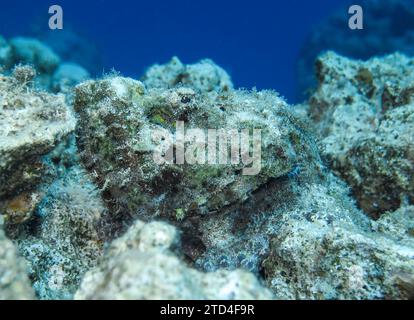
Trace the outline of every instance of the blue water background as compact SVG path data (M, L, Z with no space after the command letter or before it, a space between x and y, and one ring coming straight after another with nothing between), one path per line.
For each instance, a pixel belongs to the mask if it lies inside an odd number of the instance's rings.
M48 27L48 7L54 3L63 6L65 28L71 28L82 34L97 47L102 58L100 70L109 71L113 68L127 76L139 77L150 64L167 62L175 54L185 63L194 62L202 58L210 58L223 67L230 73L236 86L240 87L277 90L291 102L295 100L296 93L295 68L301 47L308 33L336 10L349 2L345 0L233 1L206 1L188 0L170 1L94 0L84 1L72 0L68 1L26 0L6 1L2 0L0 10L0 34L9 37L19 35L32 35L34 30L47 33ZM343 15L348 15L345 8ZM59 36L59 31L53 31Z

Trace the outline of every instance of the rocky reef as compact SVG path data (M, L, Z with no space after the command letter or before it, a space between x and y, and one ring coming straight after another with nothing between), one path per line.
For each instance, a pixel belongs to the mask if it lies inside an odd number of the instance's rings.
M414 297L413 110L412 102L414 61L400 53L363 62L342 57L332 52L321 55L317 61L318 88L307 102L291 107L275 91L235 90L229 75L210 59L187 65L176 58L165 64L151 66L139 81L113 73L91 81L77 64L62 63L60 58L42 58L42 54L53 56L51 49L44 51L40 42L18 38L0 42L0 63L4 66L0 81L0 117L2 136L0 143L0 220L4 221L0 235L0 298L85 299L409 299Z

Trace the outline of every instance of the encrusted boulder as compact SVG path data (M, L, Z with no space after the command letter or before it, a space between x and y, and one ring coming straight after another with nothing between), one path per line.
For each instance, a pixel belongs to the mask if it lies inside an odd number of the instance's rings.
M136 221L124 236L114 241L108 249L99 267L87 273L75 297L77 299L193 299L271 299L272 295L269 290L264 288L253 275L243 270L227 271L223 270L212 273L202 273L187 266L172 251L177 241L177 230L170 225L160 222L153 222L146 224L140 221Z
M71 93L71 86L87 77L76 65L61 64L53 71L55 90L66 94L66 98L34 90L33 83L37 73L33 68L21 65L15 67L12 76L0 76L0 131L5 138L0 141L0 212L8 225L17 226L12 233L7 229L28 264L28 273L36 295L42 299L227 299L408 299L414 296L413 136L413 60L398 54L363 62L349 60L328 52L318 59L319 88L308 103L292 109L275 92L234 90L227 73L208 59L192 65L184 65L175 58L168 64L150 67L142 82L116 75L83 82ZM0 297L33 297L33 292L25 287L26 271L10 241L0 236ZM350 195L351 191L362 209L379 220L373 220L357 208ZM350 188L331 172L319 155L319 150L334 172L349 184ZM75 121L68 103L72 103L79 121ZM15 266L12 273L3 271L10 262ZM311 132L315 131L320 137L319 148ZM0 59L5 47L0 41Z
M414 235L413 231L414 215L414 207L406 207L392 213L385 214L377 221L372 221L370 228L364 228L359 225L333 219L327 219L318 215L312 215L308 219L286 215L281 220L277 235L272 239L271 244L270 254L264 263L265 276L268 286L273 289L277 297L285 299L414 299ZM331 207L323 210L331 211Z
M147 88L172 88L180 85L190 87L195 90L203 92L216 91L228 91L234 88L230 77L226 71L209 59L204 59L197 63L185 65L177 57L173 57L168 63L161 65L153 65L147 70L142 79Z
M0 133L1 137L0 142L0 201L18 196L25 191L30 191L41 181L46 169L42 157L49 153L75 129L76 120L70 108L66 105L64 95L53 95L43 92L34 90L30 85L34 72L32 68L24 66L19 66L14 69L12 77L0 75ZM15 200L13 207L24 202Z
M400 224L372 221L355 206L347 186L327 170L319 157L319 150L306 125L295 117L285 102L272 92L206 89L192 83L171 83L167 85L152 85L114 75L98 81L89 81L77 86L74 98L75 110L79 113L78 142L83 162L101 189L114 221L112 227L131 224L133 219L162 219L174 224L181 233L181 241L174 246L190 264L208 274L243 268L263 277L277 298L287 299L358 298L391 298L404 299L412 297L413 248L410 230ZM349 69L341 68L342 58L329 52L330 68L320 63L321 86L308 105L304 104L299 112L302 119L312 118L311 127L324 138L320 144L324 156L332 166L337 152L348 152L357 141L375 137L371 133L372 125L383 125L385 130L393 130L395 123L387 123L386 117L394 113L393 119L405 120L407 90L400 95L398 90L407 79L391 81L405 70L404 61L397 71L390 67L379 81L363 68L355 67L355 77L348 82L341 79L342 71L348 76ZM260 147L260 169L254 175L243 175L244 163L212 165L207 161L198 163L180 162L177 144L181 122L185 124L184 134L194 129L261 130L260 139L249 143ZM154 254L125 250L122 259L111 258L118 245L116 240L101 266L85 278L77 298L111 298L96 289L103 286L120 297L143 297L135 286L121 286L144 272L160 278L157 268L149 270L138 262L142 259L183 270L177 257L150 250ZM377 86L386 82L388 91L378 89L384 96L384 108L372 109ZM165 159L159 163L154 155L158 151L152 132L163 132L164 147L158 157ZM366 118L359 122L349 118L335 119L339 111L344 117L354 113ZM207 154L220 153L220 145L215 142ZM194 153L189 139L180 147ZM332 118L337 127L346 126L348 135L332 126ZM402 144L408 142L410 137L403 135ZM352 108L341 107L341 100ZM367 121L371 115L371 111L375 121ZM128 248L123 237L122 247ZM408 127L399 128L408 133ZM183 295L189 289L182 288ZM158 297L158 291L150 291ZM357 189L351 184L354 194ZM157 283L156 288L165 287Z
M414 60L398 53L380 58L374 58L365 62L347 59L332 52L329 52L320 56L317 61L317 76L320 82L317 90L310 99L306 107L299 108L303 118L305 108L321 139L322 154L335 172L351 186L353 194L364 211L375 218L388 211L394 211L401 206L414 203L414 93Z
M105 241L105 220L106 210L97 190L90 180L87 173L75 164L51 184L46 184L39 188L43 195L40 202L37 206L35 216L26 224L25 229L16 240L20 253L26 258L29 267L28 271L37 295L40 299L71 299L78 287L83 276L90 268L95 267L102 254Z
M271 180L286 176L301 165L304 174L316 176L321 168L316 148L303 125L287 109L286 103L275 94L268 92L254 92L234 91L223 94L213 93L198 94L190 88L158 89L145 89L140 82L120 77L110 77L99 81L88 81L76 87L75 109L80 115L78 140L82 157L87 168L96 174L98 184L119 210L123 209L142 217L174 217L179 209L182 214L202 215L219 211L224 207L245 201L254 191ZM207 142L207 129L223 130L224 135L231 130L248 130L248 148L255 144L251 164L245 164L237 158L238 163L232 164L229 156L222 165L220 152L229 154L231 141L226 139L225 149L221 150L215 139L210 150L216 156L211 163L207 162L206 149L190 149L193 136L189 137L191 129L199 129L203 138L201 142ZM153 158L160 141L153 139L153 132L164 132L175 137L174 141L165 142L162 152L170 152L175 149L175 159L159 163ZM178 129L180 124L186 137L182 147L185 152L185 159L178 160ZM191 164L188 149L202 156ZM260 135L250 137L254 129L261 130ZM238 141L231 146L239 148ZM252 173L246 173L247 169L251 169Z
M165 219L179 226L184 233L186 253L195 261L202 251L213 246L218 239L207 240L209 228L201 226L209 220L218 221L226 215L227 223L220 226L216 231L226 229L223 235L227 236L229 227L239 246L244 241L233 233L242 229L265 209L269 212L279 203L275 199L294 202L300 193L292 190L299 180L305 183L317 182L325 176L316 145L303 123L291 114L286 103L275 93L267 91L196 92L193 88L180 86L169 89L159 89L145 88L141 82L116 76L111 76L98 81L88 81L76 87L74 105L80 116L78 131L78 143L84 165L94 176L115 219L123 226L130 217L148 220L155 218ZM208 129L213 129L224 134L227 145L222 149L215 139L210 146L197 148L207 140ZM239 148L237 135L235 145L227 134L232 131L238 134L247 129L248 136L243 147ZM160 163L153 158L161 144L164 155L175 153L171 159ZM237 148L236 163L230 161L230 145ZM153 140L153 132L165 134L164 141ZM258 259L253 258L249 270L258 270ZM180 133L188 137L180 147L177 143ZM195 152L200 155L195 162L187 161ZM185 150L185 161L179 159L178 150ZM191 129L198 129L198 137L190 137ZM206 160L206 148L209 155L215 157L212 162ZM257 255L253 248L248 248L248 256ZM218 159L223 155L227 157L227 161L221 163ZM250 156L250 163L239 158ZM261 130L259 135L255 135L254 130ZM226 248L235 253L236 249ZM195 140L201 144L192 144Z
M0 214L0 300L21 300L36 299L27 274L27 266L23 258L19 257L15 245L8 239L7 239L2 229L3 227L3 218Z

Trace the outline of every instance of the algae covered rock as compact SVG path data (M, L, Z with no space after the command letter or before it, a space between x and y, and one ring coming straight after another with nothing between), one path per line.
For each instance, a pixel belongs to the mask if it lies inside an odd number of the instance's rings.
M203 215L221 210L225 206L245 201L251 193L272 179L286 176L303 162L303 171L315 176L320 168L317 151L301 123L287 110L286 103L272 92L255 92L233 91L222 95L214 92L199 95L190 88L162 89L144 89L141 83L128 78L110 77L103 80L86 82L76 88L75 109L80 114L79 133L79 144L86 167L96 173L97 181L118 210L125 210L143 217L159 216L172 217L176 215ZM230 136L225 134L230 130L236 131L236 139L243 129L247 130L247 147L245 153L254 150L249 163L241 162L239 158L230 160ZM209 152L215 157L212 162L206 157L207 129L217 130L217 135L224 134L225 140L224 150L215 140ZM174 141L167 138L159 151L160 142L165 137L153 138L154 131L180 139L179 134L186 135L182 145L174 145ZM175 159L166 159L160 163L154 157L155 152L171 152L175 149ZM188 149L180 161L177 148ZM200 149L196 151L191 143L195 138ZM197 153L196 159L192 158L189 149ZM232 148L241 148L237 140ZM224 153L225 163L219 162ZM196 138L194 131L190 129L198 129Z
M204 59L197 63L185 65L176 57L173 57L170 62L163 65L153 65L147 70L142 79L147 88L172 88L178 86L183 86L190 87L197 91L205 92L214 91L227 91L233 89L233 85L230 77L226 71L209 59Z
M414 238L412 233L413 215L413 207L401 209L405 212L384 214L378 222L372 222L371 228L365 229L357 224L351 224L341 221L324 219L319 216L314 216L310 219L295 219L289 216L284 216L277 234L271 242L271 253L264 263L265 275L267 283L279 297L290 299L412 299L414 295ZM404 222L399 221L398 216L404 216Z
M41 158L51 151L56 145L67 137L75 128L75 118L66 103L63 95L51 95L47 93L33 90L30 86L30 81L33 74L33 69L22 66L14 68L13 75L9 77L0 75L0 132L1 136L0 143L0 199L14 197L24 191L32 189L43 178L46 168Z
M0 300L21 300L34 299L35 297L30 281L27 274L27 266L22 258L18 256L17 249L11 241L7 239L2 229L3 225L3 218L0 214Z
M105 240L105 219L106 211L97 191L85 171L75 165L51 184L47 184L40 188L44 194L31 221L27 223L25 232L16 239L21 254L26 258L29 267L28 271L37 295L40 299L71 299L77 289L84 274L91 268L96 266L98 260L102 254Z
M412 204L414 199L414 146L413 142L414 118L414 105L412 100L414 93L414 60L400 54L395 54L380 58L374 58L365 62L350 60L329 51L317 60L318 71L317 75L320 82L318 89L309 100L308 113L321 137L322 153L329 162L334 171L350 185L360 207L367 213L376 218L385 212L398 209L401 205Z
M182 252L185 259L200 270L207 271L206 277L228 270L248 269L258 276L263 275L276 297L281 299L376 298L406 299L412 297L413 247L410 232L392 219L376 224L356 208L347 187L327 170L320 159L317 146L306 126L291 113L286 103L273 93L265 92L230 90L226 92L199 88L191 84L149 85L127 78L110 76L98 81L89 81L77 86L74 101L75 109L80 115L78 142L83 162L102 190L113 219L121 226L137 218L146 220L163 219L175 224L181 233L181 242L174 242L174 252ZM342 58L330 52L331 65L320 64L321 86L308 105L302 105L300 117L306 120L306 113L311 116L313 127L327 138L321 141L323 155L332 164L337 152L346 154L357 143L371 137L372 124L384 126L384 137L396 124L387 122L387 116L394 113L393 120L405 121L407 91L397 89L411 81L399 77L406 74L404 61L393 71L393 57L389 58L390 68L374 68L385 72L382 77L373 76L363 68L355 67L355 74L341 65ZM132 227L120 242L114 241L101 266L85 278L77 298L111 298L97 289L104 287L122 297L140 297L138 287L148 288L138 280L139 285L122 285L142 274L150 274L155 278L162 277L159 269L139 264L140 259L150 261L152 265L167 265L185 274L177 257L170 256L170 251L149 250L153 254L127 250L130 245ZM260 140L253 140L252 144L260 147L260 169L254 175L243 175L243 163L209 166L208 161L197 163L177 162L177 137L182 121L185 125L184 134L192 129L261 130ZM384 82L389 89L385 100L386 110L376 109L372 101ZM172 291L179 277L172 273L166 284L156 282L156 288L172 285L166 292ZM164 143L160 154L152 135L154 131L163 133ZM358 122L345 117L356 113L363 119ZM120 248L124 248L121 259L112 258ZM341 107L344 100L343 118L335 119ZM210 154L221 149L218 144L213 144ZM185 298L189 288L182 288L180 298ZM351 78L349 82L341 79L342 73ZM150 292L158 297L158 291L151 287ZM182 148L192 147L187 139ZM154 154L165 160L159 164ZM399 129L408 133L408 125ZM404 135L401 145L410 139ZM332 128L333 119L338 127Z
M267 235L260 236L262 226L263 210L271 211L281 201L294 201L300 192L291 192L297 182L295 176L300 175L299 180L306 182L318 181L324 174L315 143L303 124L290 113L285 102L276 93L265 91L197 92L188 86L169 89L146 89L141 82L126 78L111 76L98 81L88 81L76 87L74 107L80 116L78 131L78 143L84 165L94 175L113 216L120 228L132 218L148 220L155 218L165 219L179 226L184 233L186 254L194 261L206 250L215 246L222 238L210 239L210 228L226 237L233 237L234 246L226 248L235 267L240 266L235 254L240 246L249 241L234 234L243 230L256 216L260 227L254 229L253 242L260 246L267 241ZM252 247L246 248L246 252L253 262L249 264L248 270L258 271L260 258L266 251L258 250L252 242ZM206 147L209 129L224 136L224 149L216 139ZM240 134L245 130L245 146L238 145ZM231 147L239 152L234 159L230 159ZM236 145L231 140L230 132L236 132ZM214 161L207 160L206 153L207 147L210 156L215 155ZM186 135L181 146L174 143L182 138ZM154 140L153 132L162 134ZM177 150L183 151L185 157L181 157ZM220 266L215 261L213 270ZM205 265L208 261L200 261L200 265ZM219 162L224 154L225 162ZM219 223L222 219L226 219L226 223ZM220 225L213 227L215 221Z
M177 230L170 225L160 222L153 222L146 224L140 221L136 221L124 236L114 241L109 248L100 266L87 273L74 299L211 299L269 299L273 297L270 291L262 287L253 275L243 270L227 271L222 270L212 273L202 273L187 266L171 251L177 243Z

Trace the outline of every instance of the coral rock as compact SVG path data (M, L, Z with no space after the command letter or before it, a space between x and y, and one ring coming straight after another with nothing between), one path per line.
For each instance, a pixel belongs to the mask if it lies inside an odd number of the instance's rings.
M102 253L105 239L105 215L106 211L97 191L85 172L77 166L73 166L65 174L50 185L46 184L43 188L46 189L45 194L36 211L36 217L27 225L26 232L17 239L19 250L28 262L30 278L33 282L33 286L39 298L44 299L70 299L78 287L85 272L96 265Z
M23 75L28 75L28 71L32 70L36 72L31 77L37 88L52 92L60 92L69 95L73 86L90 77L89 73L81 66L73 62L64 62L50 47L36 39L32 38L20 37L14 38L9 41L0 36L0 71L4 72L8 74L15 70L15 67L21 65L29 65L33 68L20 68L15 76L18 80ZM21 72L26 69L26 73Z
M252 274L242 270L228 271L221 270L213 273L203 273L187 267L170 249L176 240L176 230L171 226L161 222L144 223L137 221L124 236L114 241L108 250L100 267L87 273L79 290L75 295L75 299L227 299L269 299L273 296L267 289L263 288Z
M257 216L264 220L263 210L270 212L277 205L276 197L281 201L293 201L300 194L291 191L298 175L300 181L317 182L324 174L316 145L303 123L290 113L286 104L277 94L267 91L260 92L230 91L225 93L209 92L196 92L192 87L179 87L171 89L146 89L141 82L126 78L111 76L100 81L88 81L76 87L74 107L80 116L78 131L78 143L85 166L94 175L114 218L121 227L131 219L138 218L148 221L154 218L168 220L184 231L185 253L195 261L203 251L215 246L222 238L211 239L210 234L234 237L235 247L225 248L226 252L230 251L234 267L241 266L235 255L239 247L246 245L245 239L234 235L236 229L242 229ZM156 129L175 135L177 120L182 120L187 131L192 128L209 129L222 129L226 133L231 129L238 131L248 128L250 141L254 129L261 129L260 141L249 142L260 148L256 163L260 166L255 175L244 175L244 169L256 165L230 164L230 156L224 164L195 163L158 163L153 159L158 142L151 139ZM257 272L259 267L257 255L263 255L252 243L252 247L246 250L252 262L247 269ZM261 231L256 229L252 242L266 248L267 235L260 236ZM212 271L220 266L214 261ZM173 146L166 141L168 150L172 150ZM215 254L222 256L222 250L217 250Z
M220 95L216 93L206 94L197 94L189 88L165 89L149 89L144 92L141 83L130 79L115 77L110 77L103 80L86 82L76 88L75 109L80 115L79 144L86 167L97 174L99 185L120 209L128 210L132 214L149 217L154 216L173 217L177 214L207 214L214 211L219 211L226 206L245 201L251 193L271 180L288 175L297 166L303 163L303 174L315 175L320 168L320 164L317 151L300 122L290 114L284 101L271 92L251 92L236 91ZM151 134L156 130L166 130L172 134L176 131L175 125L178 120L184 121L187 129L198 128L205 130L212 128L228 130L261 129L261 151L257 175L243 175L244 164L231 165L229 158L227 164L188 164L157 164L153 158L158 142L152 140Z
M211 59L206 59L194 64L184 65L177 57L173 57L169 63L162 65L155 65L149 68L143 77L144 84L149 88L171 88L182 85L193 88L195 90L203 92L214 91L227 91L233 89L233 85L230 77L225 70L218 66Z
M12 242L6 238L2 229L3 225L1 214L0 216L0 300L21 300L34 299L35 297L34 293L27 275L27 266L22 258L18 256L17 250Z
M319 85L318 89L310 99L308 112L321 138L322 153L337 174L349 183L360 207L376 219L385 212L398 209L401 205L414 203L414 100L414 60L400 54L391 55L381 58L374 58L366 62L349 60L329 51L317 60Z
M59 142L63 140L74 130L76 121L71 111L65 103L64 96L58 95L52 95L42 92L35 91L26 84L22 84L22 77L15 78L17 74L22 72L22 67L18 67L13 77L0 76L0 133L1 137L0 144L0 198L14 196L22 191L31 189L40 181L46 169L41 157L50 152Z
M271 242L271 253L264 263L266 278L268 284L274 291L278 297L293 299L412 299L414 295L414 237L411 233L414 220L414 214L413 207L403 209L399 212L383 215L379 221L373 222L370 229L361 228L358 224L352 224L336 221L328 221L320 217L315 217L308 221L285 216L278 233ZM403 217L403 221L398 220Z

